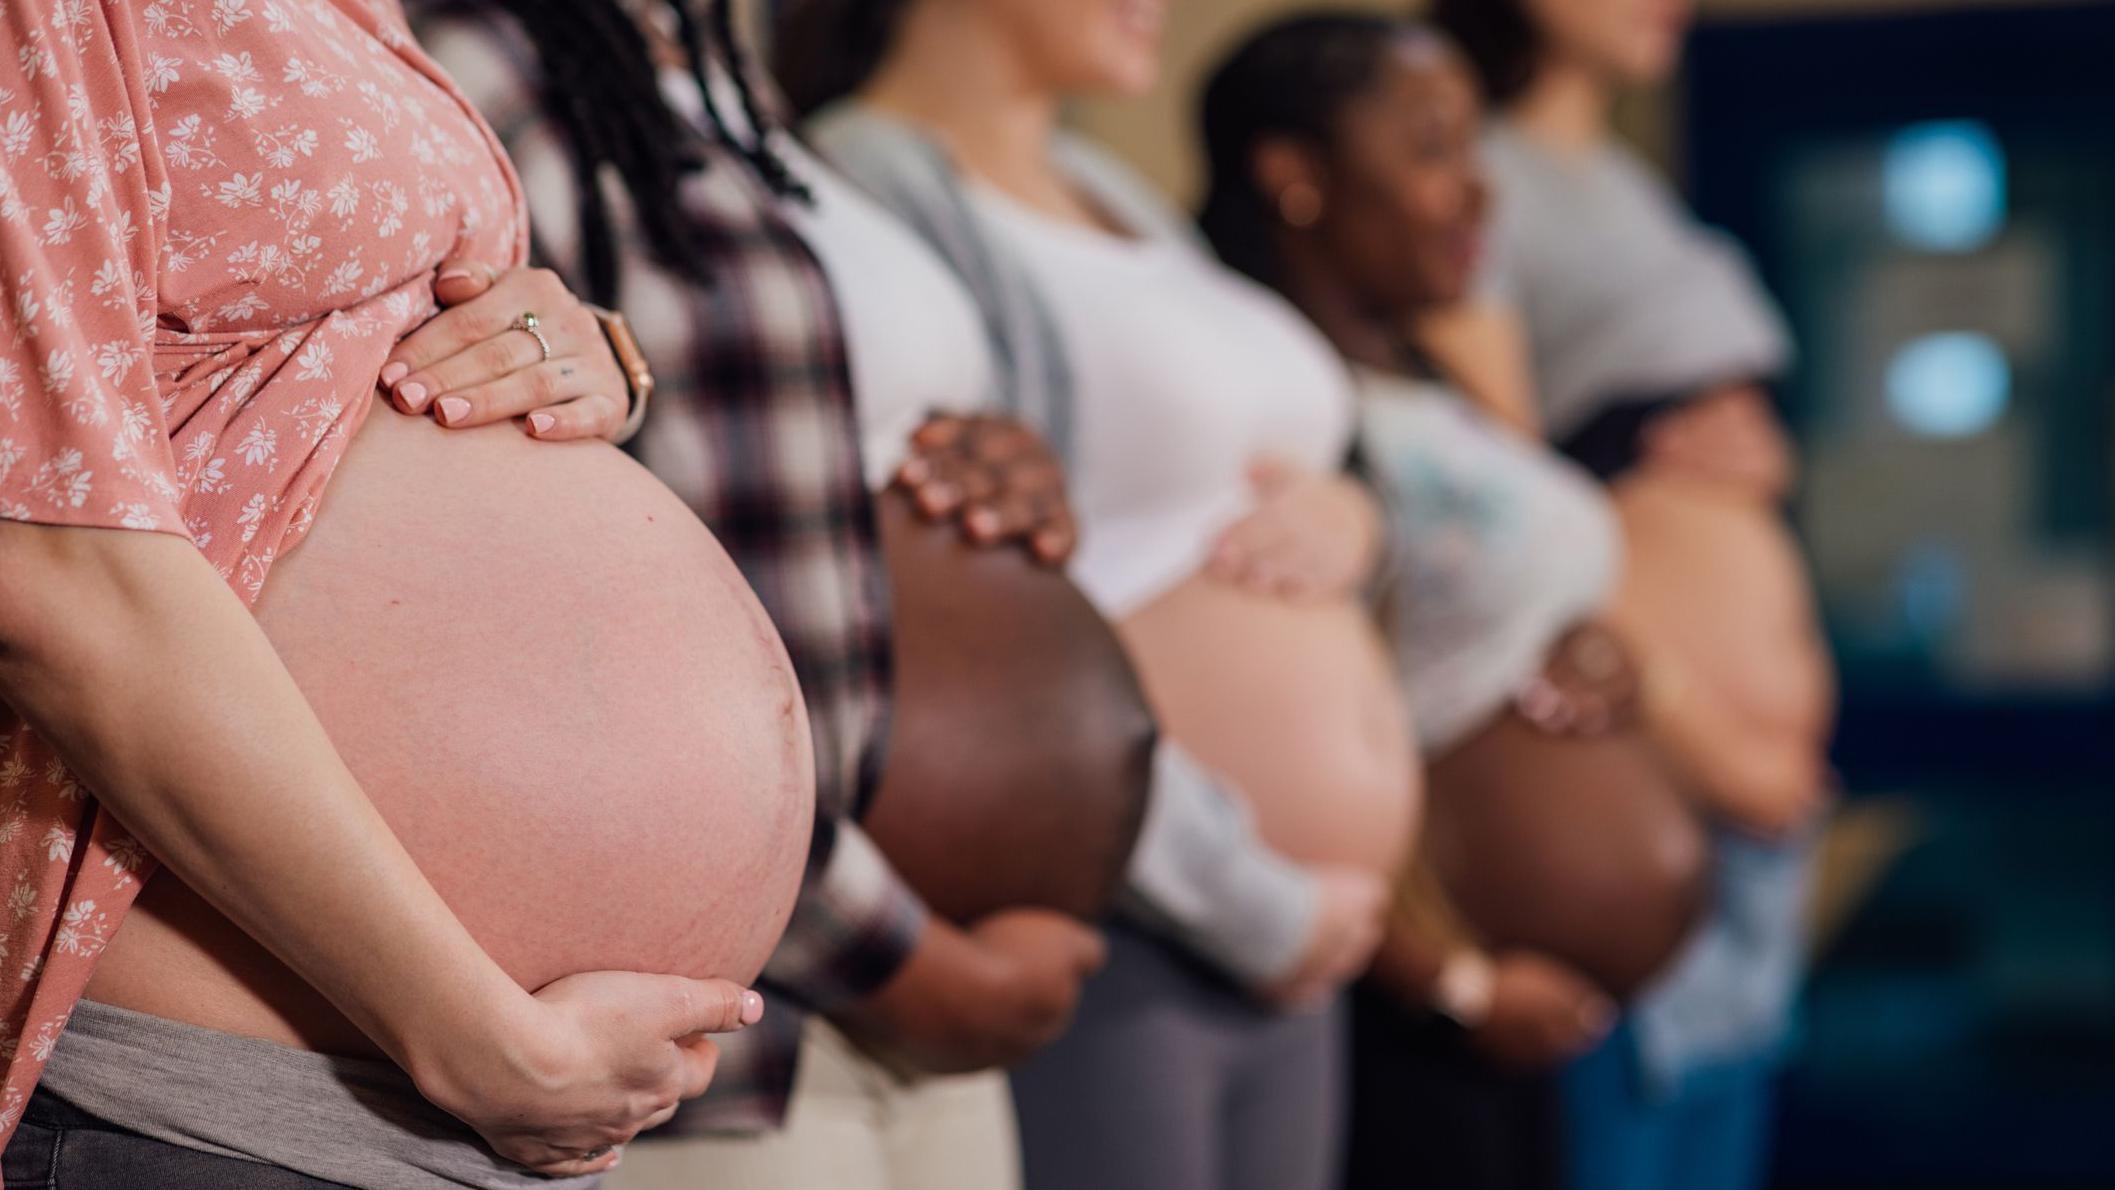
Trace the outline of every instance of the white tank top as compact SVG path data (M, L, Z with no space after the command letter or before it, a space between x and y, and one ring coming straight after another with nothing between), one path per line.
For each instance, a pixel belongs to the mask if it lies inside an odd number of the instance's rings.
M1613 590L1621 564L1621 534L1607 495L1589 475L1545 446L1502 428L1446 386L1364 371L1360 373L1360 447L1389 508L1391 544L1381 613L1410 701L1421 744L1430 753L1442 752L1497 713L1524 681L1539 673L1549 650L1569 627L1600 609Z
M1331 346L1285 301L1211 260L1191 242L1165 233L1128 238L1050 218L989 187L972 185L972 201L994 237L1014 253L1036 282L1071 364L1076 392L1069 487L1082 532L1072 578L1106 615L1118 619L1185 580L1201 566L1219 532L1253 506L1247 468L1258 455L1279 455L1316 470L1336 470L1348 451L1354 413L1348 375Z

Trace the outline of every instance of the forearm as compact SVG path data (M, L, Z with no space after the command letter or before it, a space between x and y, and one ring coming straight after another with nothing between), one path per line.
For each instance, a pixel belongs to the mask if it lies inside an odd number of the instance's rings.
M1392 920L1375 955L1371 973L1372 980L1406 1005L1422 1007L1431 1003L1432 992L1451 952L1435 939L1424 935L1408 923Z
M837 822L828 857L819 868L811 868L785 932L765 969L765 978L809 1010L834 1014L865 998L895 978L930 930L942 926L867 835L852 822Z
M1542 431L1525 328L1511 306L1486 296L1422 315L1412 325L1412 336L1451 381L1462 389L1478 406L1525 436L1540 438Z
M1403 883L1391 908L1381 945L1376 953L1372 973L1374 980L1410 1005L1430 1004L1433 990L1451 957L1477 947L1470 931L1462 922L1432 868L1420 862L1413 865L1404 875Z
M1256 833L1243 805L1175 744L1164 741L1156 755L1152 798L1123 892L1123 906L1130 915L1220 968L1244 987L1259 989L1276 983L1298 964L1318 912L1316 882L1306 871L1273 852Z
M1684 779L1692 798L1707 811L1741 829L1772 838L1786 834L1804 824L1820 801L1825 780L1823 755L1818 744L1793 731L1761 728L1732 713L1722 703L1662 665L1649 670L1644 690L1645 725Z
M319 990L398 1062L417 1073L425 1042L490 1028L527 997L482 951L426 880L354 780L257 624L198 552L182 539L149 534L0 524L0 696L50 743L110 812L175 874Z

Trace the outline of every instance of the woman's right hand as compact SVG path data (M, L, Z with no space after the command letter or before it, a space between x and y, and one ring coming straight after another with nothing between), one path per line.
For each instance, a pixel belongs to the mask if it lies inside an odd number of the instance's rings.
M1582 974L1553 958L1528 952L1509 952L1493 957L1492 990L1487 1014L1469 1030L1478 1049L1504 1064L1522 1069L1546 1069L1576 1058L1601 1043L1615 1023L1617 1006Z
M1263 1000L1278 1007L1299 1010L1324 1004L1344 986L1365 972L1383 939L1388 896L1387 883L1366 870L1352 867L1319 867L1312 870L1318 894L1318 906L1305 951L1293 972L1263 993Z
M1370 490L1347 475L1312 471L1282 458L1264 457L1253 461L1248 471L1256 506L1219 535L1206 566L1211 576L1259 595L1296 599L1328 599L1348 594L1368 579L1379 559L1383 524L1378 505Z
M1019 541L1039 562L1053 567L1064 563L1075 549L1078 534L1061 463L1039 433L1018 420L1006 416L942 414L933 415L910 436L909 457L895 476L928 521L958 521L968 542L985 549Z
M705 1092L717 1063L717 1048L707 1035L736 1031L761 1019L764 1003L758 994L727 981L615 972L596 972L561 978L495 1016L496 1035L449 1037L447 1050L414 1072L423 1094L477 1130L500 1156L548 1176L576 1176L606 1171L619 1163L622 1145L672 1116L680 1102Z

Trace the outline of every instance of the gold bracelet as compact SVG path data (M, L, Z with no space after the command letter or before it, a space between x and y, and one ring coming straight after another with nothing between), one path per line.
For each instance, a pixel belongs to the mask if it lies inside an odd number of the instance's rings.
M1488 1020L1495 999L1496 983L1496 967L1491 957L1480 951L1468 949L1456 952L1447 959L1433 986L1430 1003L1435 1011L1465 1029L1475 1030Z
M611 441L620 445L635 435L643 423L654 388L652 369L622 313L589 304L587 308L594 314L626 379L628 391L628 407L626 419Z

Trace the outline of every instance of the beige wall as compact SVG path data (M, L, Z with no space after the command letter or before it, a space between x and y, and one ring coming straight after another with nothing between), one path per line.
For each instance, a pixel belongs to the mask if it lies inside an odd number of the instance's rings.
M1416 6L1414 0L1172 0L1164 78L1156 93L1145 100L1082 105L1075 115L1078 123L1143 169L1150 177L1186 202L1194 198L1197 181L1194 97L1203 75L1241 35L1270 16L1302 8L1351 7L1397 12ZM2088 0L1698 0L1706 18L1933 10L1972 7L2004 7L2040 3L2092 2ZM1671 141L1665 111L1642 105L1625 119L1629 129L1653 152Z

